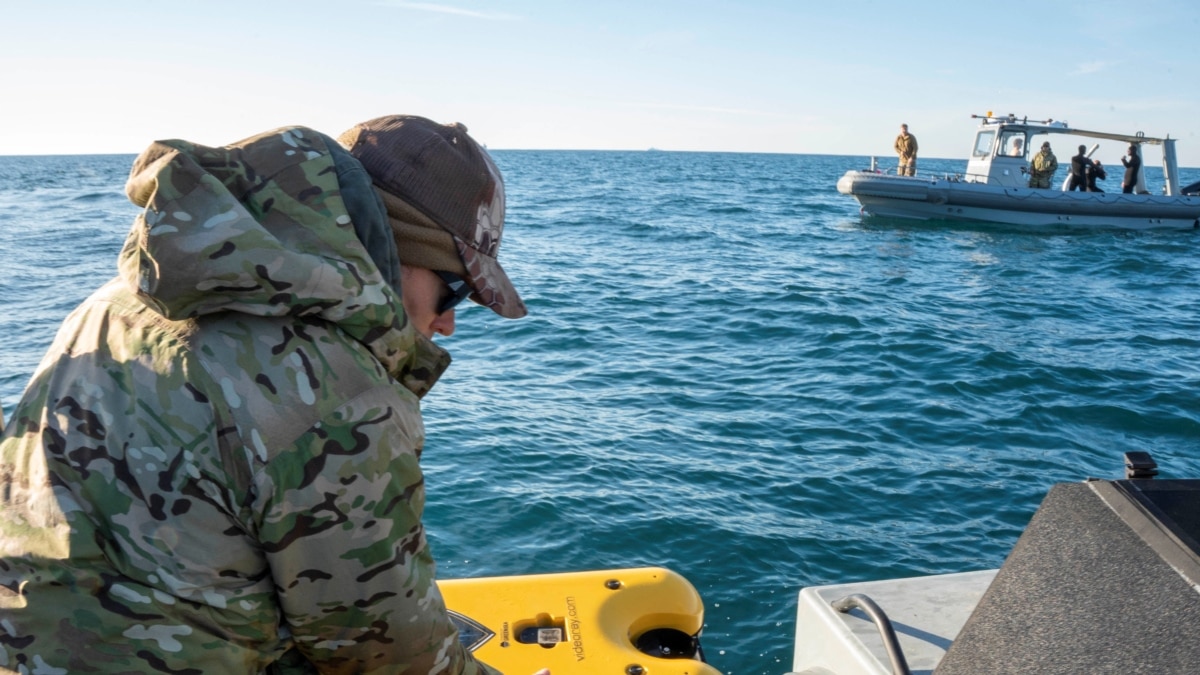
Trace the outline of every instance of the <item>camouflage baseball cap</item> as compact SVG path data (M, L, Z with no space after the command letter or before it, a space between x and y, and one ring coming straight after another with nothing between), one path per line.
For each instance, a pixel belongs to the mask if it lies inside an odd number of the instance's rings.
M419 211L451 235L466 272L464 278L474 291L470 298L506 318L519 318L528 314L525 306L497 259L504 224L505 194L502 175L484 149L467 134L467 128L459 123L442 125L422 117L406 115L389 115L360 123L339 136L338 141L364 165L378 188L399 198Z

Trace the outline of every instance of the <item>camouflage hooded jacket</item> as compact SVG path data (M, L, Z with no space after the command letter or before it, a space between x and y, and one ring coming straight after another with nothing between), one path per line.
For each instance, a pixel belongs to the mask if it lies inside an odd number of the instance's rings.
M918 144L915 135L902 133L897 136L893 147L902 160L916 157L918 150Z
M0 446L0 672L338 673L493 673L464 652L446 615L421 523L425 487L418 461L424 435L418 400L449 362L448 356L408 325L393 284L400 272L386 216L364 169L330 138L305 128L287 128L219 149L173 140L154 144L136 160L125 190L143 207L119 258L119 276L96 292L68 317L10 419Z
M1058 165L1056 157L1050 149L1041 149L1031 162L1033 174L1049 177L1056 172Z

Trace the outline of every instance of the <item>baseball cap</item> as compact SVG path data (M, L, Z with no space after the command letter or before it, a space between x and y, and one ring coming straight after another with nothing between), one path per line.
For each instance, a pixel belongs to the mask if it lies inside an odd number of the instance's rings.
M426 250L444 240L447 255L456 254L465 270L443 269L460 274L472 289L471 299L508 319L526 316L527 309L497 259L504 224L505 194L502 175L485 150L468 135L466 126L459 123L441 124L423 117L408 115L388 115L357 124L339 136L338 141L363 164L385 199L403 263L405 259L405 239L410 232L421 232L412 221L421 221L422 226L431 224L447 233L450 238L419 236ZM419 212L412 217L394 217L396 203Z

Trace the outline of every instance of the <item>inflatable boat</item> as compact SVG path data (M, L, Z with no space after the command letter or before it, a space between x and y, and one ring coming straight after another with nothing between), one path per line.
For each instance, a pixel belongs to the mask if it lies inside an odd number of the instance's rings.
M1106 227L1133 229L1177 228L1200 228L1200 196L1180 187L1174 139L1149 137L1142 134L1106 133L1073 128L1063 122L997 117L972 115L980 121L965 174L900 176L880 169L873 158L870 169L847 171L837 182L837 191L855 198L866 215L911 219L985 222L1051 229ZM1152 193L1145 184L1145 170L1139 172L1137 188L1131 193L1122 193L1118 182L1110 192L1068 190L1069 182L1061 177L1068 173L1078 139L1100 139L1135 145L1141 151L1148 147L1161 147L1164 183L1160 193ZM1060 166L1051 188L1029 187L1030 156L1027 150L1059 136L1076 137L1073 141L1060 144L1056 155ZM1099 144L1093 145L1087 156L1095 152Z

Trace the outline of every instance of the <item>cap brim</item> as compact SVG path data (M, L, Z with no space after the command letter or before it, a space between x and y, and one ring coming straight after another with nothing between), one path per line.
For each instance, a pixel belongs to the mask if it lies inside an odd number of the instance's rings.
M453 239L466 270L466 280L475 291L470 297L476 303L491 309L502 317L513 319L527 316L527 309L512 283L495 258L487 255L468 245L456 235Z

